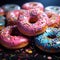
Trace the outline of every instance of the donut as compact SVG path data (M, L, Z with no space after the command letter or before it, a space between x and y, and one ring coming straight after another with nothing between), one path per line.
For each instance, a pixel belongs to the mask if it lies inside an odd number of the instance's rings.
M39 10L44 11L44 7L42 3L36 2L29 2L24 4L23 3L22 8L27 10L39 8Z
M0 16L0 30L2 30L5 26L5 17L4 16Z
M45 8L45 12L52 12L57 14L60 15L60 6L48 6Z
M4 15L4 11L0 6L0 16L3 16Z
M50 11L47 15L49 18L48 26L51 27L56 27L60 26L60 16L57 14L51 12L50 14Z
M7 48L10 49L15 49L22 48L28 45L29 42L28 41L29 39L24 36L22 36L22 34L18 32L17 26L7 26L7 27L1 30L0 33L0 41L1 45L2 45Z
M46 14L44 12L33 9L30 11L31 10L26 11L28 10L20 10L19 19L18 17L17 24L18 30L25 35L30 36L34 36L40 34L44 32L48 26L47 27L48 18Z
M7 25L16 25L16 22L18 18L19 14L19 11L21 10L13 10L15 11L11 11L7 12L6 17L7 21Z
M45 12L49 18L53 15L57 13L55 13L50 11L48 13L47 11Z
M49 28L48 27L44 33L39 35L35 37L35 43L38 48L46 52L55 53L60 52L60 28L56 28L50 27Z
M20 6L15 4L5 4L7 5L3 5L2 7L4 10L6 12L14 10L20 10Z

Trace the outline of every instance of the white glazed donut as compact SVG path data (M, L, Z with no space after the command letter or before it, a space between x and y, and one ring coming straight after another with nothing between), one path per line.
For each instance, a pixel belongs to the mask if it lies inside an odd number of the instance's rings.
M45 12L52 12L60 15L60 6L48 6L45 8Z
M15 4L5 4L7 5L3 5L2 7L5 11L6 12L13 10L20 10L20 6Z

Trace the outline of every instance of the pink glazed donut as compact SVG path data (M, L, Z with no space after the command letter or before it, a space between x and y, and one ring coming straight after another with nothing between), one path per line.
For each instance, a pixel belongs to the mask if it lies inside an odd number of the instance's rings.
M43 12L37 9L33 9L29 10L28 11L26 10L20 10L19 20L18 18L17 22L17 26L20 32L24 34L24 35L31 36L35 36L42 33L46 30L47 26L48 19L47 15Z
M46 12L47 16L49 17L49 21L48 26L51 27L59 27L60 25L60 16L57 14L53 12Z
M2 45L7 48L10 49L14 49L21 48L27 46L29 42L28 43L28 38L25 37L20 34L22 33L19 33L17 27L15 26L9 26L1 30L0 35L0 41L1 45Z
M38 8L42 11L44 11L44 7L42 3L36 2L29 2L24 4L23 3L22 8L27 10L31 9L35 9Z
M18 18L19 14L19 11L21 10L15 10L7 12L6 16L7 20L7 24L10 25L16 25L16 22Z

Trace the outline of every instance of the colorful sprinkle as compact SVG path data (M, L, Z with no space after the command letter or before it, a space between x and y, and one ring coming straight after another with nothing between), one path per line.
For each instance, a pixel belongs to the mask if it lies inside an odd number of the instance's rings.
M26 52L30 54L34 53L31 51L33 50L28 49L26 49Z
M52 60L52 57L50 56L47 57L48 60Z

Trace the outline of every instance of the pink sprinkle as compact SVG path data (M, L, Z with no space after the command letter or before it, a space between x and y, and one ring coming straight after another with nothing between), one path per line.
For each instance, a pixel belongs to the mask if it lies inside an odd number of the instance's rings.
M52 57L50 56L47 57L48 60L52 60Z
M34 57L35 57L39 54L35 54Z

